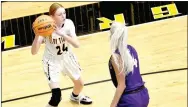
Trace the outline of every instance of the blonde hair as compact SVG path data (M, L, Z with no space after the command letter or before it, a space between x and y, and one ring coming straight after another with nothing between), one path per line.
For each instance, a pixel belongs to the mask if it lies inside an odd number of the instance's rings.
M120 72L120 73L124 71L124 72L126 75L130 72L133 71L133 65L134 65L132 56L130 54L129 50L127 48L127 43L128 29L124 24L117 22L112 22L111 28L110 31L111 35L110 33L110 43L112 56L114 60L114 61L118 68ZM118 56L113 53L118 50L119 51L121 60L122 60L122 69L120 69L120 65L118 60Z

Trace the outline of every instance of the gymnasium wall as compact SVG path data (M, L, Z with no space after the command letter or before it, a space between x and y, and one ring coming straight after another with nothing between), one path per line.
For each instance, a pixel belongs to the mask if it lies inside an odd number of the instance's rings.
M101 31L105 30L109 30L109 21L115 20L118 21L125 21L129 27L130 26L150 22L158 20L162 20L167 18L176 17L178 16L187 14L188 8L188 2L172 2L168 1L164 2L160 1L144 2L129 1L115 2L110 2L104 1L102 2L85 5L70 8L66 8L68 18L72 19L75 25L77 34L79 36L87 34ZM1 33L2 39L1 46L1 50L4 51L8 50L27 46L31 45L34 38L34 34L32 28L32 24L33 22L41 13L39 14L35 14L28 16L21 17L17 18L9 19L1 21ZM158 10L152 11L151 7L157 7ZM42 13L43 14L48 14L48 12L44 12L46 13ZM169 5L173 3L175 3L175 5ZM101 19L96 19L99 18Z

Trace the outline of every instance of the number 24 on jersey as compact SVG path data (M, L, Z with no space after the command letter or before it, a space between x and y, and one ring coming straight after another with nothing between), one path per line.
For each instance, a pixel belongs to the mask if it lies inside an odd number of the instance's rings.
M65 44L63 44L59 46L56 46L57 51L58 49L57 55L61 55L63 52L68 51L68 47L65 46Z

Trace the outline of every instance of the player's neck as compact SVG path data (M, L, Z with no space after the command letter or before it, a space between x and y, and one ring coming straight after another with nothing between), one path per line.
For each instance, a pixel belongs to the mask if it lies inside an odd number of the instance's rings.
M58 23L57 26L58 28L62 28L64 26L64 22L60 23Z

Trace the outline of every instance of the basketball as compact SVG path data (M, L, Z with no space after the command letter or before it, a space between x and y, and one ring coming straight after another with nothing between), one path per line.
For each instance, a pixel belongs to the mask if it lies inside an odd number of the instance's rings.
M42 15L38 17L37 17L33 23L33 27L32 25L34 31L37 35L44 36L50 36L53 32L55 28L55 24L54 21L50 16L46 15Z

